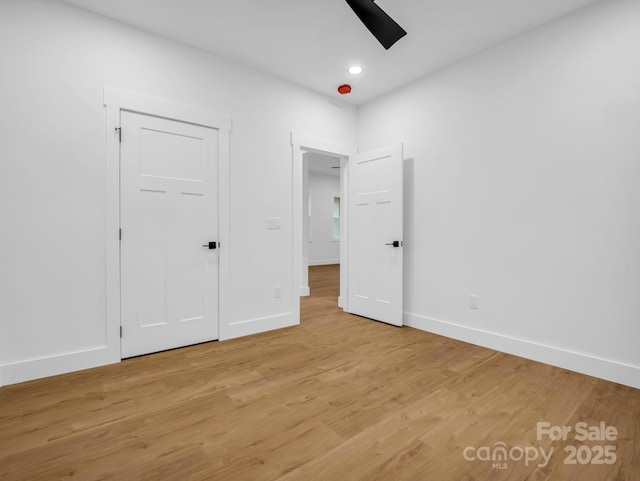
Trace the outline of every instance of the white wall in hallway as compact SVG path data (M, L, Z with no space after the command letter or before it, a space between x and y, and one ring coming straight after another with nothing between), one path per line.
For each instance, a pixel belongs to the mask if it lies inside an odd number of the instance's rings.
M637 297L640 290L640 87L640 3L636 0L611 0L596 5L460 63L362 107L359 112L359 149L364 151L404 141L406 164L405 301L406 321L411 325L624 383L640 387L640 304ZM479 309L469 309L469 295L479 295Z
M291 131L308 132L341 142L353 142L356 130L356 110L304 89L206 53L55 2L35 1L7 1L0 4L0 56L3 60L2 91L0 187L0 222L3 232L0 241L0 384L103 364L106 359L90 354L105 345L105 111L103 107L103 87L108 86L221 112L232 118L230 192L231 218L229 250L230 262L230 315L228 320L239 335L296 323L292 300L299 292L292 287L291 176ZM267 230L267 217L281 217L282 230ZM274 286L281 286L282 296L275 299Z
M310 231L309 242L309 265L340 264L340 241L333 238L333 225L334 221L333 202L334 195L340 197L340 177L335 175L329 175L310 170L309 175L309 195L311 202Z

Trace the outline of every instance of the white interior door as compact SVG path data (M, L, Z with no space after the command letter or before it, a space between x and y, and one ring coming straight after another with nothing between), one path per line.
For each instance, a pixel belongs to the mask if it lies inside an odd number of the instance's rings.
M136 113L121 111L121 118L121 312L122 335L121 352L123 358L218 339L218 246L208 243L218 241L218 130Z
M402 326L402 310L403 252L402 244L403 228L403 180L402 147L398 146L357 155L349 161L349 213L348 236L348 310L352 313L398 326Z

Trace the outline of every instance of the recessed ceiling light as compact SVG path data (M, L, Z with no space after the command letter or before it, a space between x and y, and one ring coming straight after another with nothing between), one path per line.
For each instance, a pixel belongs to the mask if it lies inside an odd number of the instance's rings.
M362 67L358 65L353 65L348 68L348 72L353 75L361 75L363 72L363 67Z

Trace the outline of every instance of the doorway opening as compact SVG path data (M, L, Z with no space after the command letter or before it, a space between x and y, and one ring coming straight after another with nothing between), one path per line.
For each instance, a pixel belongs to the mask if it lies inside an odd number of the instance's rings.
M336 222L340 224L340 292L338 304L344 311L379 321L399 326L403 324L402 296L403 272L403 167L402 144L358 154L353 146L339 144L307 135L292 133L293 172L293 275L294 285L300 285L300 295L309 296L308 271L308 256L303 256L303 244L309 244L303 222L308 213L304 211L304 164L305 154L313 153L340 159L341 182L339 218ZM300 316L300 300L299 296L294 296L294 312Z
M341 163L339 157L306 150L303 154L303 225L302 254L303 270L306 263L308 269L330 273L336 271L339 279L340 249L342 228L341 221L343 207L341 189ZM312 290L312 283L307 269L307 286Z
M345 308L347 281L347 246L348 220L346 199L348 198L348 163L349 157L333 151L326 151L305 147L300 149L301 155L302 181L302 193L300 200L302 204L301 269L301 296L310 296L310 290L308 270L310 266L336 264L340 266L340 294L337 300L339 307Z
M309 219L308 164L309 158L324 159L324 167L329 171L339 171L339 191L335 194L339 201L328 200L329 206L328 211L333 213L328 229L332 239L334 235L339 236L339 242L334 243L338 246L338 258L340 274L340 290L338 298L338 306L348 312L347 297L347 284L348 274L347 270L348 216L347 202L348 196L348 172L349 158L355 156L356 150L354 146L312 136L293 132L291 137L293 160L292 168L293 178L293 273L294 285L299 286L299 295L306 296L310 295L309 276L309 237L311 233L311 219ZM294 312L300 314L300 297L294 295ZM339 205L336 217L333 208ZM313 212L313 199L311 199L311 212ZM339 165L340 169L330 169ZM333 260L328 258L319 260Z

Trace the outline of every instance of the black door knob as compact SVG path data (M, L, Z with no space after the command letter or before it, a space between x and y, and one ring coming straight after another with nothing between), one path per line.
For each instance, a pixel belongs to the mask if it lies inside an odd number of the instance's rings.
M217 243L214 241L212 241L207 244L204 244L203 247L208 247L208 249L212 250L217 248Z
M386 243L385 245L396 247L396 248L401 246L401 242L399 241L394 241L391 243Z

